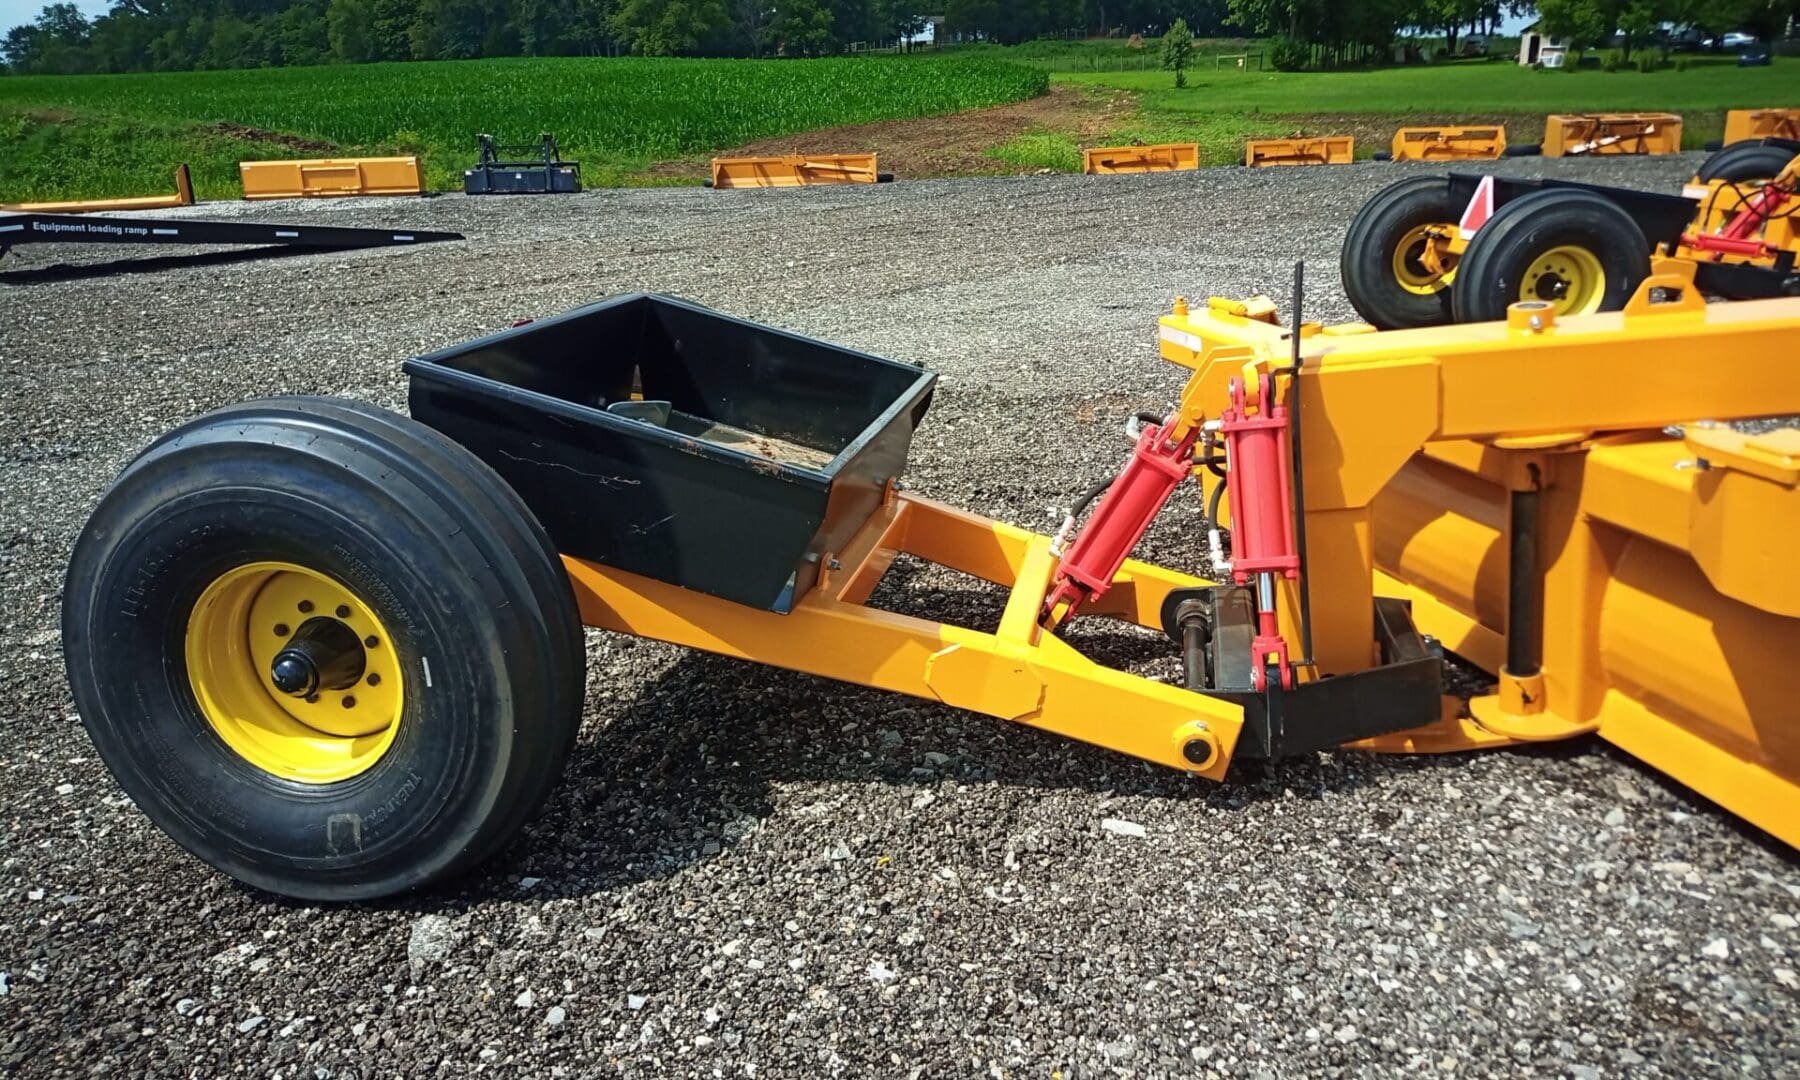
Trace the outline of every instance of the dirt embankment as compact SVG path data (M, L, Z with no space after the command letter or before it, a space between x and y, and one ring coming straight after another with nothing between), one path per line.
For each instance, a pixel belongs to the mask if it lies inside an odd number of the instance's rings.
M1039 131L1069 132L1082 142L1097 139L1131 117L1135 110L1134 96L1125 90L1094 90L1057 84L1045 95L1022 102L942 116L838 126L748 143L719 153L720 157L876 151L882 169L909 179L962 175L993 175L1019 170L989 156L988 151L1018 136ZM657 162L647 173L655 177L686 177L704 174L706 157Z

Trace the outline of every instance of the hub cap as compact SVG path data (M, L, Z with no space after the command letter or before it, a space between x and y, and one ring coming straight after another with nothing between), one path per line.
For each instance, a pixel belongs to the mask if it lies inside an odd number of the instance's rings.
M1597 311L1605 293L1606 277L1598 257L1585 248L1565 244L1547 251L1529 264L1522 278L1517 299L1525 301L1537 300L1551 303L1557 315L1579 315Z
M399 726L403 703L402 673L387 629L363 601L329 576L289 562L259 562L227 570L204 590L191 613L186 630L186 663L189 680L203 715L223 742L246 761L279 778L320 785L347 779L371 768L392 744Z

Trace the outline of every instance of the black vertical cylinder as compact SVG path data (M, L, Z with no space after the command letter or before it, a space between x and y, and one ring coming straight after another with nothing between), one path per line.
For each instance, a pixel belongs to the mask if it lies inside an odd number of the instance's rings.
M1182 621L1182 648L1184 664L1184 686L1190 690L1199 690L1208 688L1206 665L1206 651L1209 646L1207 627L1201 618L1193 618Z
M1507 631L1506 640L1506 670L1513 676L1531 676L1539 673L1542 659L1544 591L1538 560L1539 491L1513 491L1510 500Z

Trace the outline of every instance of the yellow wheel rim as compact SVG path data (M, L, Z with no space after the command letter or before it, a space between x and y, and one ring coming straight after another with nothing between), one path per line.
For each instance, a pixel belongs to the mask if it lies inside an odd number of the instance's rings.
M1541 255L1528 266L1522 278L1517 299L1523 301L1544 301L1552 304L1557 315L1577 315L1598 311L1606 290L1606 275L1599 258L1586 248L1564 244Z
M1392 268L1396 282L1406 291L1419 295L1435 295L1451 285L1455 276L1456 256L1447 252L1440 252L1438 258L1445 268L1441 272L1433 271L1424 258L1427 248L1436 240L1436 233L1448 226L1427 223L1416 227L1402 236L1393 253Z
M404 700L403 675L390 634L371 608L348 589L324 573L286 562L260 562L239 566L219 576L204 590L189 617L184 646L189 681L205 719L225 744L250 764L282 779L309 784L327 784L347 779L370 769L390 748L398 731ZM360 670L352 670L349 651L339 650L345 686L319 685L303 696L284 691L275 678L277 657L303 638L325 633L362 651Z

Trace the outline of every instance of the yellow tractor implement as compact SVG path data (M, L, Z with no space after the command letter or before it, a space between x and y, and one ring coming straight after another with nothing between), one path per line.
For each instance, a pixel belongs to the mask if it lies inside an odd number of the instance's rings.
M1708 158L1680 196L1570 182L1453 173L1447 177L1412 176L1396 182L1368 201L1351 222L1341 252L1340 270L1351 305L1368 323L1387 329L1496 320L1517 300L1544 300L1563 316L1621 309L1662 259L1686 262L1700 292L1735 300L1800 295L1800 238L1792 224L1800 198L1800 143L1772 138L1729 146Z
M1741 142L1773 138L1800 140L1800 109L1790 108L1768 108L1770 109L1731 110L1727 113L1723 142L1727 146Z
M0 210L11 212L61 214L72 214L177 208L192 205L195 200L188 164L177 165L175 173L175 194L167 195L98 200L55 201L0 205Z
M325 197L421 195L426 191L422 162L417 156L302 160L247 161L238 164L245 200Z
M1350 164L1354 159L1354 138L1349 136L1321 136L1247 140L1245 164L1250 167L1263 167Z
M1199 167L1199 147L1197 143L1168 143L1170 144L1132 145L1083 149L1083 173L1088 174L1122 174L1195 170Z
M1800 589L1789 542L1800 528L1800 431L1746 433L1720 423L1800 412L1800 368L1772 361L1800 349L1800 298L1707 306L1688 273L1652 275L1620 312L1562 318L1550 302L1517 302L1501 321L1387 332L1303 322L1298 268L1291 330L1267 298L1176 305L1159 323L1160 354L1187 373L1173 408L1137 413L1125 463L1070 504L1060 529L1046 536L915 496L899 479L936 382L931 373L657 296L624 296L409 361L411 418L332 398L274 398L209 413L156 443L121 475L77 540L65 591L64 642L78 714L135 804L187 849L230 875L286 895L341 900L390 894L464 871L504 845L533 813L573 745L584 690L582 624L899 693L1031 727L1220 781L1237 761L1347 748L1402 753L1477 750L1597 734L1786 842L1800 846ZM998 624L984 629L872 606L881 579L902 555L955 569L1005 590ZM1214 579L1129 558L1170 497L1206 499ZM1143 659L1179 658L1179 680L1154 680L1083 654L1067 628L1089 618L1140 626ZM1452 692L1446 649L1488 674L1492 686L1471 696Z
M878 170L877 155L873 153L856 154L790 155L712 159L709 186L715 189L758 188L778 188L838 184L875 184L884 178Z
M1791 844L1800 845L1800 675L1783 658L1800 651L1800 586L1786 538L1800 525L1800 430L1744 435L1717 422L1800 411L1800 373L1767 361L1800 345L1800 299L1707 305L1678 266L1649 278L1623 312L1563 320L1545 303L1517 303L1505 322L1382 333L1333 334L1302 326L1300 385L1303 445L1327 449L1305 463L1312 627L1320 671L1344 673L1376 662L1364 643L1373 594L1407 601L1419 628L1496 678L1493 691L1470 700L1466 714L1425 729L1362 740L1367 749L1406 751L1461 749L1595 733ZM1214 390L1246 369L1280 369L1289 341L1283 328L1212 306L1163 318L1162 355L1189 367ZM1290 590L1281 603L1283 625L1299 631L1300 599Z
M1541 152L1545 157L1612 155L1658 155L1679 153L1681 149L1682 119L1678 114L1657 112L1606 114L1554 114L1547 117Z
M1391 143L1391 159L1395 161L1443 161L1494 160L1504 156L1507 144L1504 125L1470 127L1411 127L1398 129Z

